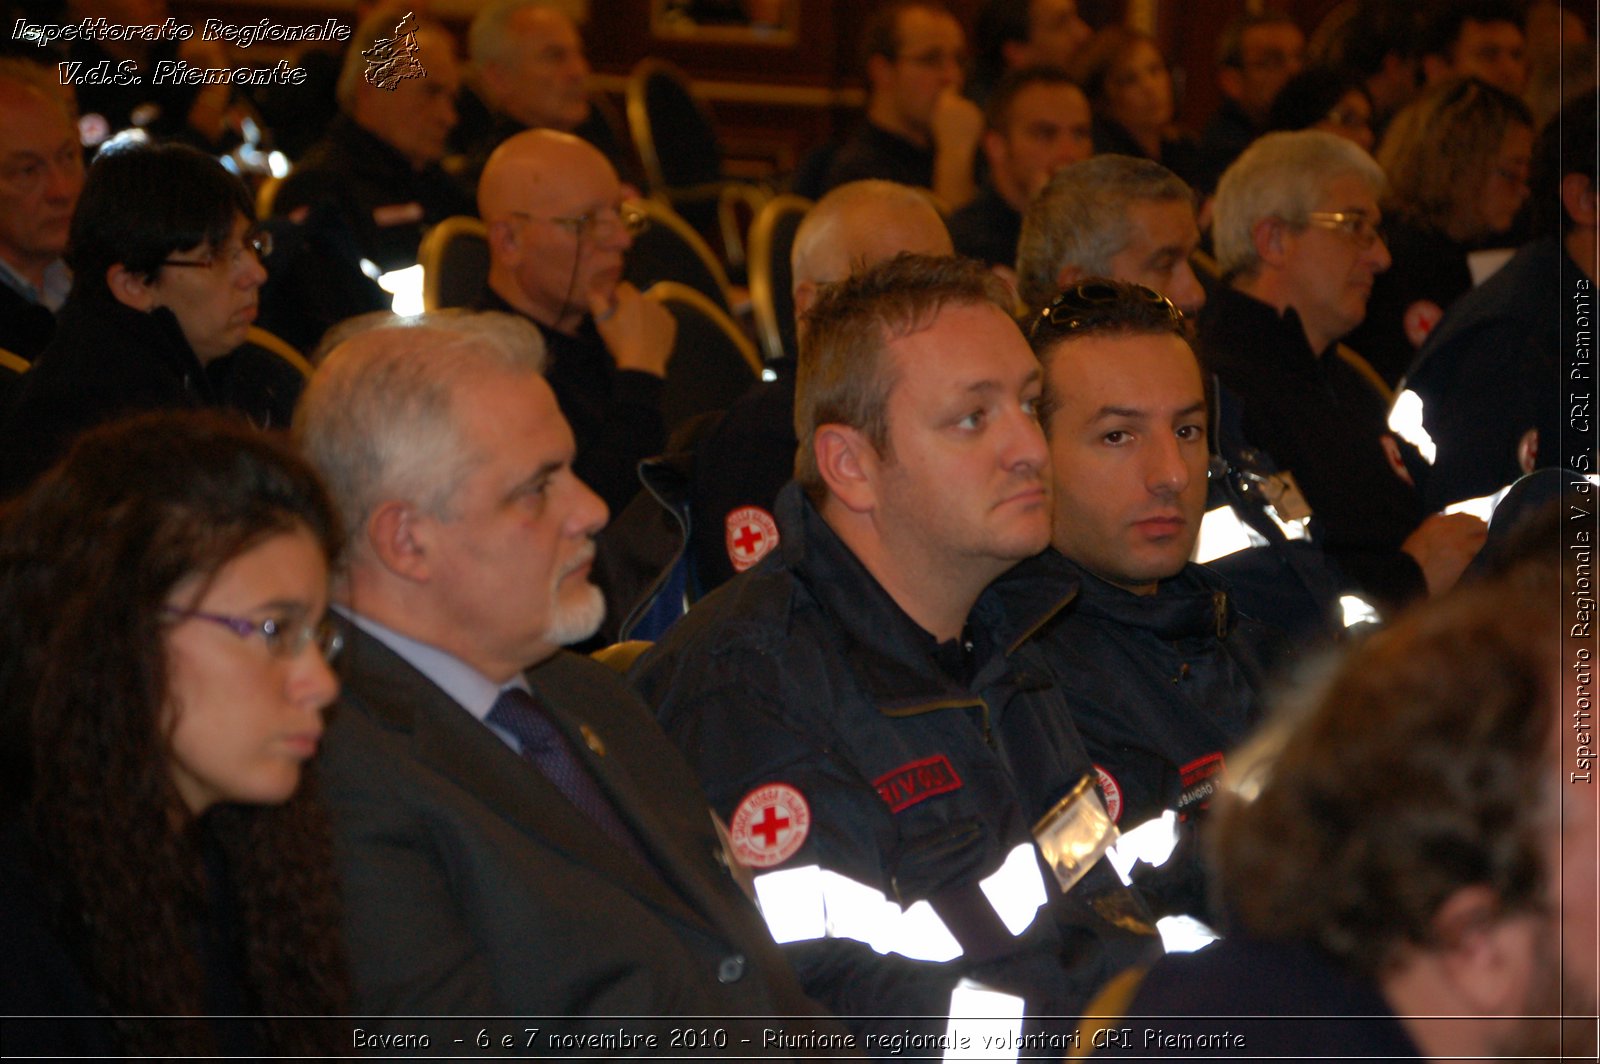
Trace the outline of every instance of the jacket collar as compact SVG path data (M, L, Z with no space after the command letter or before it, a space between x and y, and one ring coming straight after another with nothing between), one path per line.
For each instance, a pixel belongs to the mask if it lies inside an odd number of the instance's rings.
M983 705L976 694L1010 670L1009 655L1074 597L1077 585L1061 570L1022 563L985 589L967 619L975 656L970 688L949 675L934 661L932 637L908 616L834 532L793 481L779 494L775 509L780 532L778 556L832 620L839 646L862 690L882 713L899 717L942 708Z
M1303 368L1318 365L1319 354L1330 354L1337 345L1337 341L1321 353L1312 350L1297 311L1291 306L1280 313L1271 305L1232 286L1220 285L1201 310L1198 324L1201 330L1214 336L1223 351L1242 344L1246 350L1270 350L1277 361L1288 355L1292 364Z
M190 347L174 314L168 308L160 307L144 312L123 304L106 291L89 285L75 287L57 318L56 338L61 341L69 340L80 349L96 343L103 344L102 358L112 360L125 373L134 361L147 357L181 380L184 389L201 404L212 405L215 398L203 365Z
M1237 623L1230 599L1221 580L1202 566L1189 563L1174 577L1159 582L1154 595L1140 596L1109 583L1062 556L1061 564L1078 576L1081 590L1073 611L1080 617L1099 619L1131 628L1145 630L1168 642L1191 638L1223 639Z

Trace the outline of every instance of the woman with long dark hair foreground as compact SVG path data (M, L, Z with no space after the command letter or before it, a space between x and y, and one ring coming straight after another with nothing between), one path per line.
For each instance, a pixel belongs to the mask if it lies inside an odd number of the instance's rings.
M64 461L0 516L0 691L6 808L0 827L0 992L9 1012L57 1019L7 1022L7 1052L146 1055L301 1055L332 1051L337 1032L299 1017L338 1014L346 1010L347 986L328 830L308 764L322 732L322 712L338 692L326 660L338 647L327 618L329 567L342 542L336 518L315 475L284 444L210 415L156 413L85 435Z

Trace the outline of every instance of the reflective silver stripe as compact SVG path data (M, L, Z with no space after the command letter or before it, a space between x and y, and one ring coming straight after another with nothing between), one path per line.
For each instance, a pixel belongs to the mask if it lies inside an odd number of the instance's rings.
M952 993L946 1039L947 1048L942 1056L945 1061L976 1060L1017 1060L1025 1006L1023 998L993 990L967 979L962 979Z
M1396 396L1388 416L1387 425L1391 431L1417 448L1424 460L1430 465L1434 464L1436 457L1436 445L1424 426L1424 405L1420 395L1409 389L1405 389Z
M1048 903L1048 895L1034 844L1030 842L1017 845L1009 854L1000 868L980 882L980 887L1004 925L1013 936L1019 936L1031 925L1039 908Z
M765 873L754 878L761 910L775 941L784 943L825 938L848 938L865 943L881 954L897 953L912 959L936 962L952 960L962 955L962 948L926 900L904 909L875 889L837 873L814 865Z

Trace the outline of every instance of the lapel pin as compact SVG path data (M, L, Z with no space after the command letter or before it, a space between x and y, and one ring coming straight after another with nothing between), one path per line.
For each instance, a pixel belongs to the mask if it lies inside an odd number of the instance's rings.
M589 725L583 723L580 727L580 732L588 748L597 756L605 756L605 745L601 739Z

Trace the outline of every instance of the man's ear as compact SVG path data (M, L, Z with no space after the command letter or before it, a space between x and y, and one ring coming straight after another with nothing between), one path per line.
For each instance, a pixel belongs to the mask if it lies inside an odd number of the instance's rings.
M1432 919L1438 969L1448 979L1466 1014L1481 1016L1511 1015L1523 1010L1532 981L1541 976L1538 937L1543 933L1542 917L1532 913L1506 913L1494 891L1479 885L1459 888L1446 899Z
M1421 64L1424 77L1424 87L1431 86L1453 75L1451 63L1441 56L1428 54L1422 57Z
M503 218L487 224L487 240L490 248L492 260L513 264L519 260L521 249L520 228L511 218Z
M430 563L431 523L437 519L423 513L411 504L397 500L389 500L380 504L369 517L365 529L365 544L386 570L404 579L417 583L426 583L432 576Z
M149 313L156 305L156 294L153 283L138 274L132 272L118 262L109 267L106 274L107 287L118 302L142 312Z
M1597 192L1595 182L1586 175L1578 173L1570 173L1563 176L1559 186L1560 196L1564 209L1575 225L1586 228L1597 228Z
M1285 256L1285 237L1287 233L1287 225L1279 219L1272 217L1264 217L1256 221L1250 228L1251 241L1257 256L1263 263L1275 267L1282 267Z
M811 442L819 471L831 495L850 511L860 513L870 512L877 502L877 473L880 461L876 450L859 430L837 423L820 425L814 432Z
M866 71L870 90L875 91L889 80L893 67L892 61L887 57L880 54L874 54L868 57L866 65Z
M1243 75L1241 71L1232 67L1224 66L1219 69L1217 79L1218 87L1224 95L1231 100L1237 101L1243 93Z

